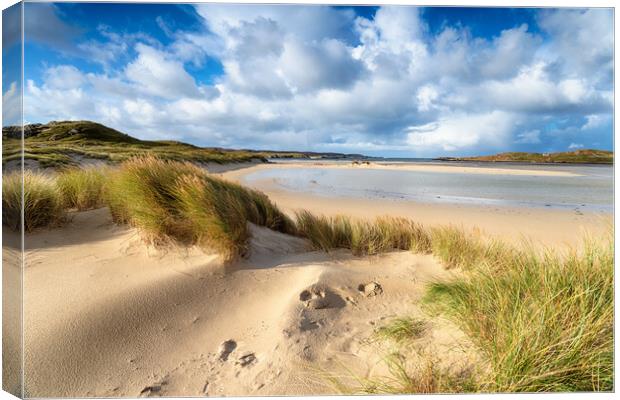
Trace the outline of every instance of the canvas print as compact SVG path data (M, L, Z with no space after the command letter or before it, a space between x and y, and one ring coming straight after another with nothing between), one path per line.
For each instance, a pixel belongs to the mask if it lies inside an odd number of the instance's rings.
M3 390L20 397L189 397L554 392L613 392L614 236L613 216L614 8L433 7L373 5L21 2L2 11L2 95Z

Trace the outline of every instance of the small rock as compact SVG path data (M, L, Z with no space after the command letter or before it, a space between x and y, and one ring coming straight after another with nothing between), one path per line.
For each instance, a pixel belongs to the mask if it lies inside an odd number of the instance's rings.
M361 284L358 286L358 290L363 293L366 297L370 297L379 295L383 293L383 290L380 284L376 282L372 282L365 284Z
M245 367L250 365L256 362L256 357L254 353L250 352L241 356L238 360L236 364L240 365L241 367Z

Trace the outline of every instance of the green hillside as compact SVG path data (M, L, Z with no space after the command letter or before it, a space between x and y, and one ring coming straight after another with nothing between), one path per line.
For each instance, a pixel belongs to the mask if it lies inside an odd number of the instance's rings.
M472 161L495 162L512 162L535 163L568 163L591 164L613 164L613 152L601 150L584 149L570 152L544 153L511 152L501 153L495 155L471 157L443 157L438 159L445 161Z
M152 154L164 159L197 162L234 163L258 160L265 161L270 158L359 158L364 156L333 153L292 152L241 150L235 150L211 147L203 148L176 141L149 141L141 140L100 124L88 121L56 121L45 124L32 124L24 126L24 159L37 161L41 167L59 167L73 165L85 159L102 160L113 163L119 162L137 155ZM20 127L3 127L2 164L20 158L20 141L21 131Z

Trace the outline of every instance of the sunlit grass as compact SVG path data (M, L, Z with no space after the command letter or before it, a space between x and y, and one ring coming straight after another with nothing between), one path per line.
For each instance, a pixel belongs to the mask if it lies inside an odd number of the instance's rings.
M72 168L62 171L56 178L55 182L61 196L64 208L75 209L80 211L102 207L104 204L104 192L106 184L106 180L107 168L97 167L92 166L81 168Z
M22 204L24 212L24 231L29 232L35 229L59 223L63 218L63 212L60 195L53 179L42 174L30 171L25 171L22 182L22 172L15 172L4 175L2 185L2 201L3 223L14 230L21 230ZM23 204L22 201L22 186L23 188Z
M613 242L611 236L603 240L587 242L584 248L564 256L548 250L544 255L531 249L514 251L504 258L498 259L493 251L484 252L492 256L480 258L478 263L471 265L464 277L450 282L437 282L430 286L428 297L430 304L438 305L462 327L490 362L491 374L480 379L479 390L504 392L541 391L608 391L613 389Z
M195 165L148 157L139 157L125 162L110 175L106 200L114 220L120 223L129 223L139 228L154 242L171 239L186 244L198 244L218 251L228 260L245 253L249 237L248 222L263 226L286 233L293 233L295 229L294 223L274 206L265 195L215 177Z
M378 218L374 221L356 220L343 216L332 217L318 216L306 211L299 211L297 215L297 226L301 235L308 238L316 248L326 251L339 248L350 249L354 255L364 255L375 254L397 250L412 250L423 253L430 252L431 244L430 237L425 229L412 221L403 218L387 217Z

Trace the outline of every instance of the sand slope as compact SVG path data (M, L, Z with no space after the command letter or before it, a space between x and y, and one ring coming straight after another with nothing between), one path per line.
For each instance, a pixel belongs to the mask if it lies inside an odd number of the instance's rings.
M403 252L362 259L355 258L345 252L328 254L310 251L305 241L254 226L250 258L229 266L223 266L217 256L205 254L197 249L172 248L155 250L144 245L135 229L113 226L105 209L76 214L68 227L27 235L25 283L25 354L27 395L38 397L77 396L201 396L334 393L335 389L320 377L321 373L343 374L346 367L363 376L385 373L380 351L366 341L374 329L392 316L423 316L418 304L425 282L438 277L449 278L449 274L429 256L421 256ZM423 339L448 364L466 364L475 356L463 334L446 320L434 319ZM358 285L379 282L383 292L369 297L358 290Z

